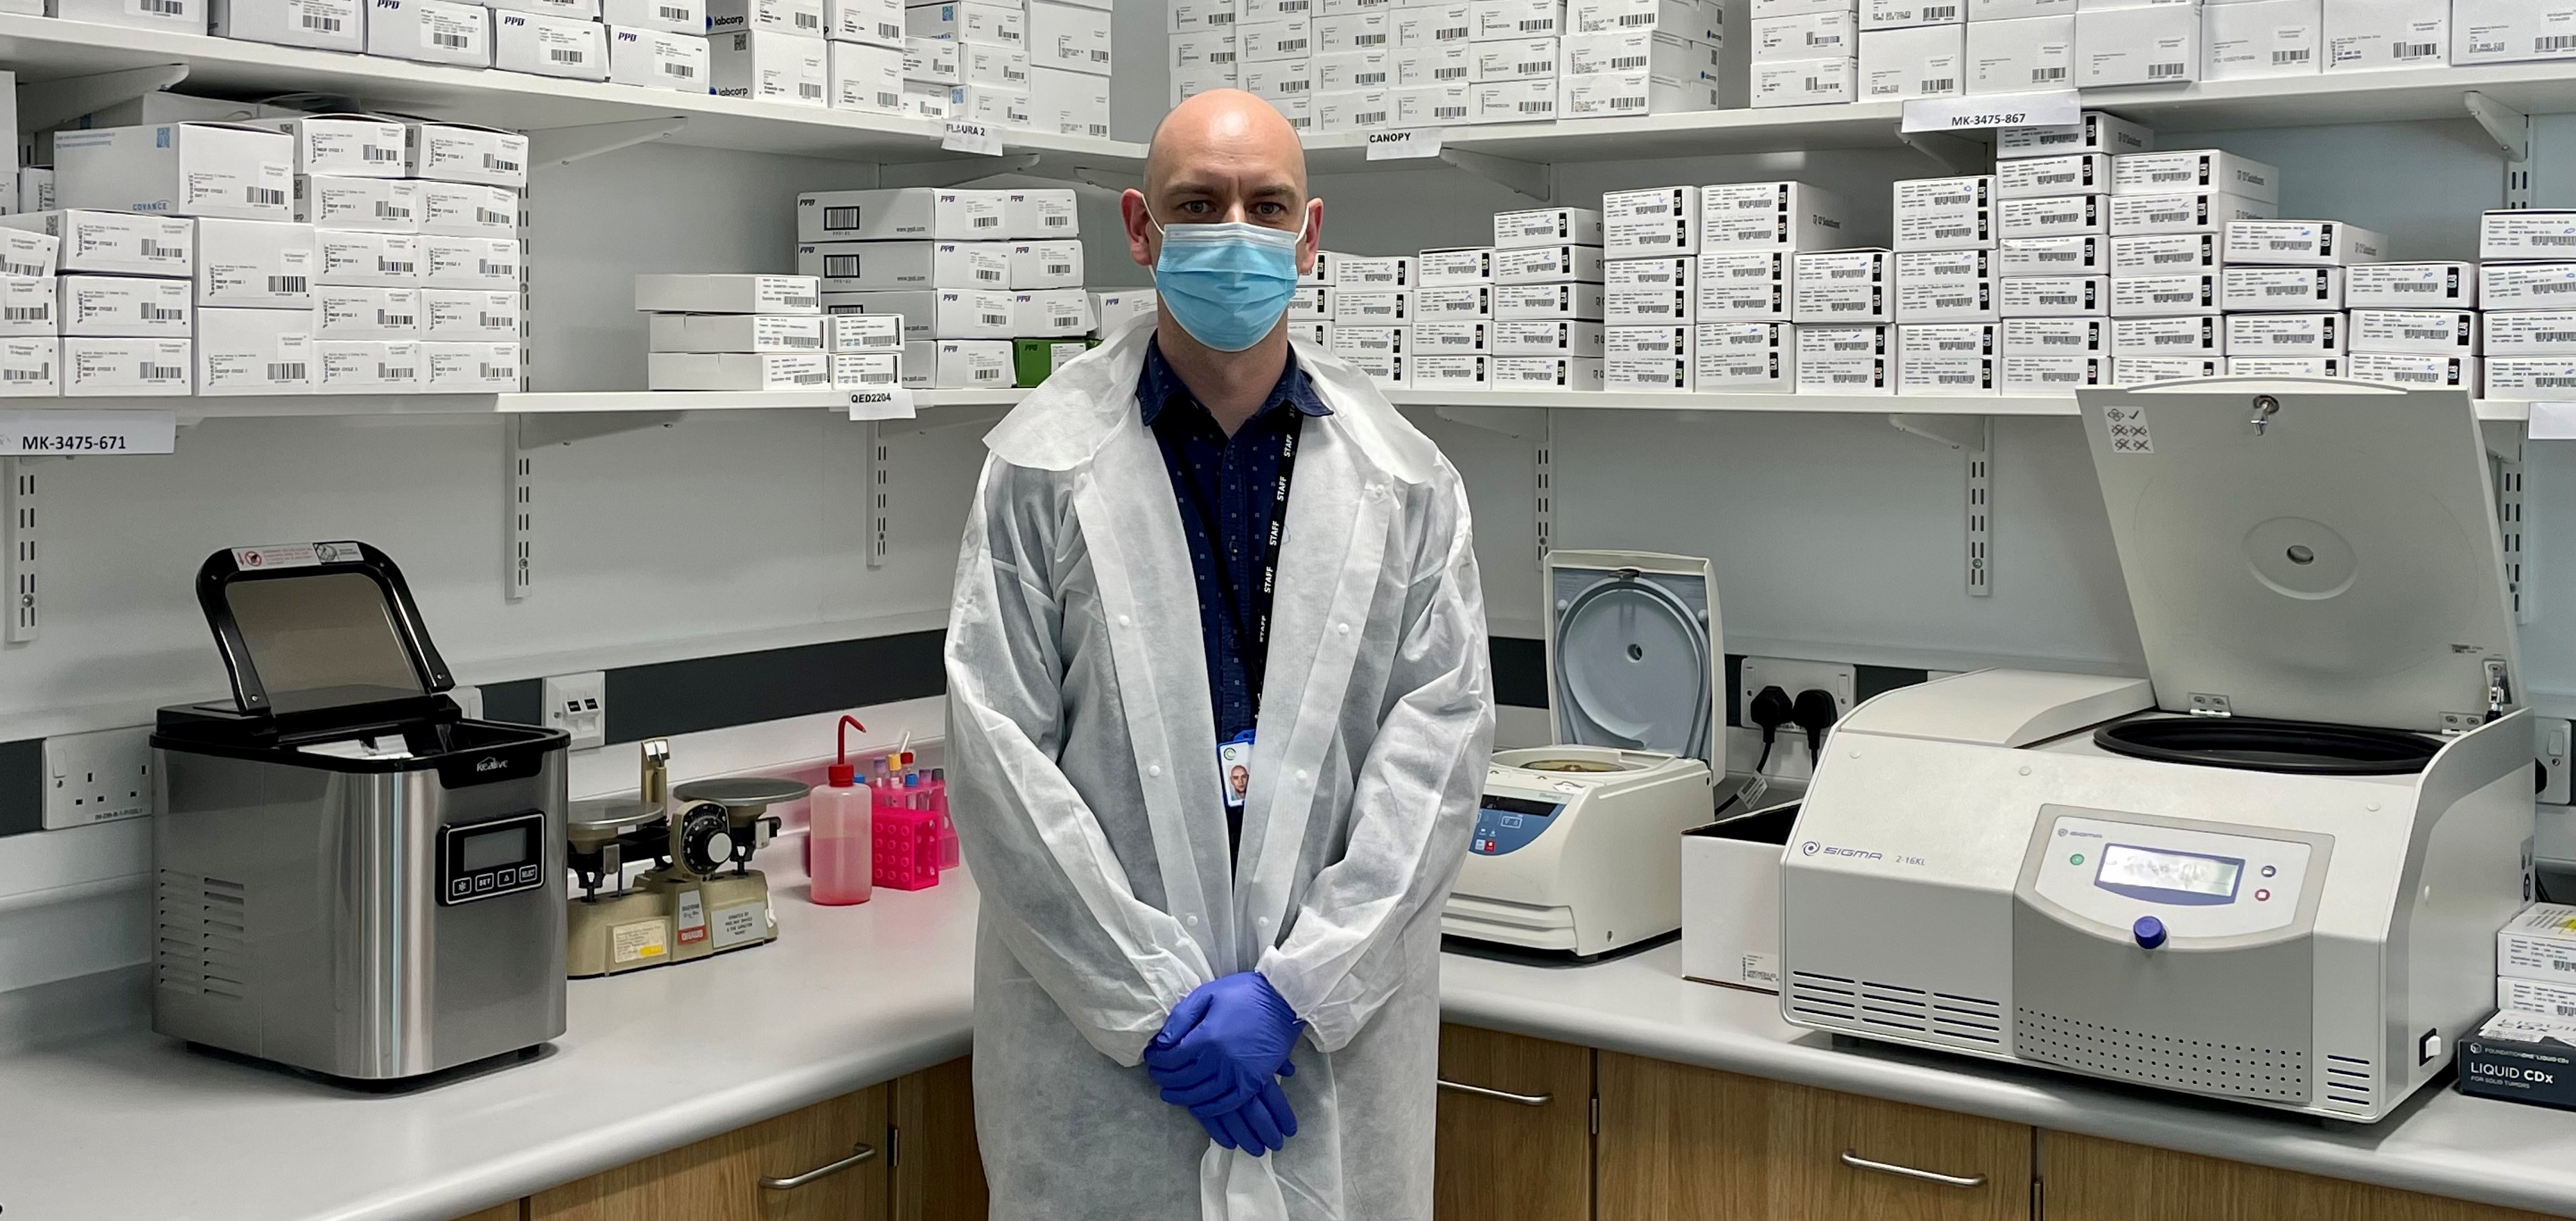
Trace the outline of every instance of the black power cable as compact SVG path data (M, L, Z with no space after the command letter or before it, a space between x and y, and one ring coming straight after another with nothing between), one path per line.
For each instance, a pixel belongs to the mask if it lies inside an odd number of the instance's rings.
M1762 785L1762 775L1771 756L1779 729L1791 722L1794 716L1793 702L1783 688L1772 684L1761 689L1747 705L1747 718L1762 731L1762 748L1753 772L1753 779L1715 807L1713 814L1722 814L1750 791L1758 791ZM1722 763L1723 751L1719 755Z
M1811 755L1811 771L1821 758L1821 745L1827 730L1839 719L1838 703L1830 692L1821 689L1809 688L1799 693L1792 707L1791 719L1805 732Z

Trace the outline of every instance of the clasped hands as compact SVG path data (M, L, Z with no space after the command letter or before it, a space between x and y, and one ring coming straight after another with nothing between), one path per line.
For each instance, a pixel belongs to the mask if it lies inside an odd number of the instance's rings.
M1247 971L1216 979L1193 990L1175 1009L1143 1053L1143 1064L1166 1102L1188 1109L1217 1144L1261 1156L1280 1149L1297 1131L1297 1123L1278 1080L1296 1072L1288 1057L1304 1024L1260 973Z

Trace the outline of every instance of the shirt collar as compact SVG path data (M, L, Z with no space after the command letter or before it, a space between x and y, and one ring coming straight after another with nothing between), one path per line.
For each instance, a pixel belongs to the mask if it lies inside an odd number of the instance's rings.
M1150 340L1137 384L1143 423L1150 428L1176 397L1204 410L1161 353L1158 339ZM1285 403L1304 416L1322 416L1334 414L1316 391L1311 380L1298 361L1292 349L1281 374L1256 416L1268 413Z

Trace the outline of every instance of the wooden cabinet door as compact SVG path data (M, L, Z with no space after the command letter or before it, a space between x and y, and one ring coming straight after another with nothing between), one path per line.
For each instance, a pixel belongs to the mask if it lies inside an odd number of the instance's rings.
M1592 1048L1455 1025L1444 1025L1441 1032L1435 1170L1435 1217L1443 1221L1589 1221L1592 1215Z
M2546 1221L2541 1214L2054 1131L2042 1137L2043 1208L2049 1221Z
M522 1221L524 1200L511 1200L476 1212L467 1216L454 1219L454 1221Z
M990 1203L981 1164L974 1119L970 1058L963 1057L894 1081L892 1103L897 1146L894 1152L892 1218L896 1221L985 1221Z
M888 1127L887 1086L876 1086L530 1196L528 1221L886 1221L890 1190L883 1145ZM862 1160L825 1171L858 1156Z
M1599 1055L1598 1221L1845 1221L1855 1218L1909 1221L2030 1221L2033 1133L2029 1127L1604 1051Z

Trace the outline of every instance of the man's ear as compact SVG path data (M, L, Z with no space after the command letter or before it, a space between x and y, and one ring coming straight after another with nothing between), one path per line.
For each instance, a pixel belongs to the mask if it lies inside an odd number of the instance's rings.
M1312 274L1316 258L1320 249L1323 213L1323 201L1319 198L1308 200L1305 206L1306 215L1303 234L1297 251L1297 265L1301 276Z
M1144 195L1139 191L1131 188L1123 192L1120 198L1122 221L1130 249L1131 258L1137 265L1151 267L1155 260L1150 219Z

